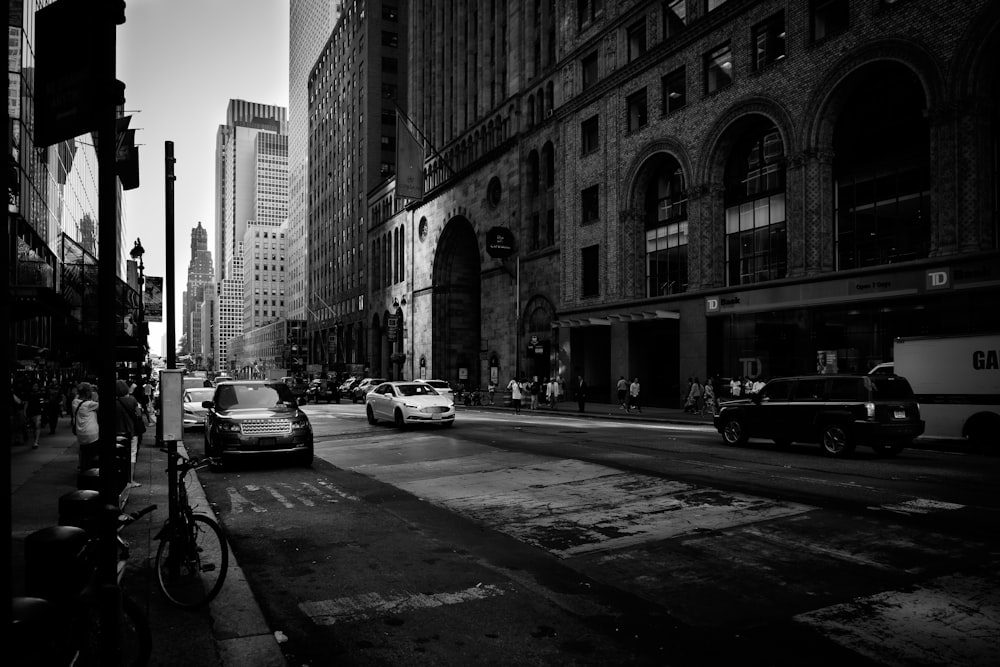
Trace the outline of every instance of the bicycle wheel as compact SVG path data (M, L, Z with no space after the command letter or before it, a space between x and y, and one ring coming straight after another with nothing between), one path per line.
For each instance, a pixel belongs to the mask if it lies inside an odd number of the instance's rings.
M228 569L229 554L227 544L216 521L206 515L192 514L186 517L182 514L179 524L166 532L158 547L156 559L157 580L161 591L170 602L182 608L193 608L207 603L217 595L223 585Z
M99 605L91 605L87 610L78 650L70 663L83 667L113 664L123 667L146 667L151 656L152 643L151 630L147 619L140 606L127 595L122 595L122 615L119 620L116 647L118 660L110 661L108 656L103 654L103 639L101 635L101 609Z

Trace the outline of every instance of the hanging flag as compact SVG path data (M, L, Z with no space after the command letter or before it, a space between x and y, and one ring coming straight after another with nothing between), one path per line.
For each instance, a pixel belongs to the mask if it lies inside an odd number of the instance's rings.
M163 296L163 277L145 276L144 281L144 291L143 302L144 308L144 321L149 322L162 322Z
M395 195L400 198L415 199L419 200L423 198L423 175L424 153L422 144L410 131L401 113L397 109L396 138L396 180Z

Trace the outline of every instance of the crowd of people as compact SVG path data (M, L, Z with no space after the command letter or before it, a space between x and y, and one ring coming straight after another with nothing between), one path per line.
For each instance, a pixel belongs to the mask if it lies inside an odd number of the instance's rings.
M50 435L56 434L62 417L70 417L68 425L77 441L80 469L91 467L97 459L99 436L98 416L101 406L96 381L37 376L12 378L12 401L10 427L12 445L31 444L32 449L44 444L45 430ZM123 378L117 380L114 401L116 416L116 436L130 443L132 464L136 459L137 450L147 426L155 422L155 411L152 405L155 392L155 380L139 376L130 381Z

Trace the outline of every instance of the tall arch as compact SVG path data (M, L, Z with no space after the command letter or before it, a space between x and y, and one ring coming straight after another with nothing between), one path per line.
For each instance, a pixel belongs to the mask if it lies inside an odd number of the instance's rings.
M536 295L527 300L522 313L523 328L520 339L527 344L527 358L522 374L528 377L536 376L540 379L553 376L556 367L555 358L557 351L557 341L551 324L556 320L554 304L544 295Z
M469 376L463 380L468 387L481 386L479 355L481 326L481 259L478 238L470 220L458 214L446 224L436 248L433 265L432 330L433 347L432 370L435 377L454 382L459 382L462 368Z

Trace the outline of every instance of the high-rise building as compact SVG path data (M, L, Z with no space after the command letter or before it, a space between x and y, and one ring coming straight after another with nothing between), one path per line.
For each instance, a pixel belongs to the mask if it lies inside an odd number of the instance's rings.
M200 327L195 327L192 320L198 310L198 305L203 297L203 285L212 281L214 277L214 273L211 252L208 248L208 233L200 221L191 233L190 248L191 253L187 275L187 282L184 294L184 309L182 313L183 333L187 348L183 353L195 354L200 348Z
M243 333L244 253L242 246L248 222L281 223L287 219L288 192L287 125L285 108L240 100L230 100L227 109L226 124L219 127L216 144L216 267L217 303L214 339L216 369L228 370L227 347L229 339Z
M328 370L361 372L368 363L365 256L367 241L366 197L369 191L395 174L396 108L406 109L406 19L406 0L355 0L342 3L340 16L318 56L308 78L309 145L308 182L308 326L310 363L324 365Z
M289 317L305 321L308 290L307 245L308 131L308 76L337 19L339 3L332 0L290 0L289 43L289 110L288 127L289 233L288 237L289 247L286 282L286 304Z
M287 221L281 224L250 221L247 225L243 243L244 259L243 325L242 332L247 333L254 329L286 317L286 288L288 228Z
M611 401L616 377L639 377L648 404L677 406L687 377L772 376L816 371L817 357L830 369L862 371L891 356L895 337L1000 331L1000 183L996 158L1000 145L1000 4L983 0L961 3L931 22L939 3L784 0L615 2L584 0L449 3L413 0L410 15L410 115L427 140L423 201L400 206L389 183L369 191L367 277L372 375L427 373L472 387L517 374L587 379L596 401ZM323 134L327 104L338 124L361 126L341 98L319 87L315 129ZM503 259L486 251L509 245L514 253ZM344 207L342 181L333 208ZM341 265L345 242L330 259ZM310 164L319 179L327 169Z

